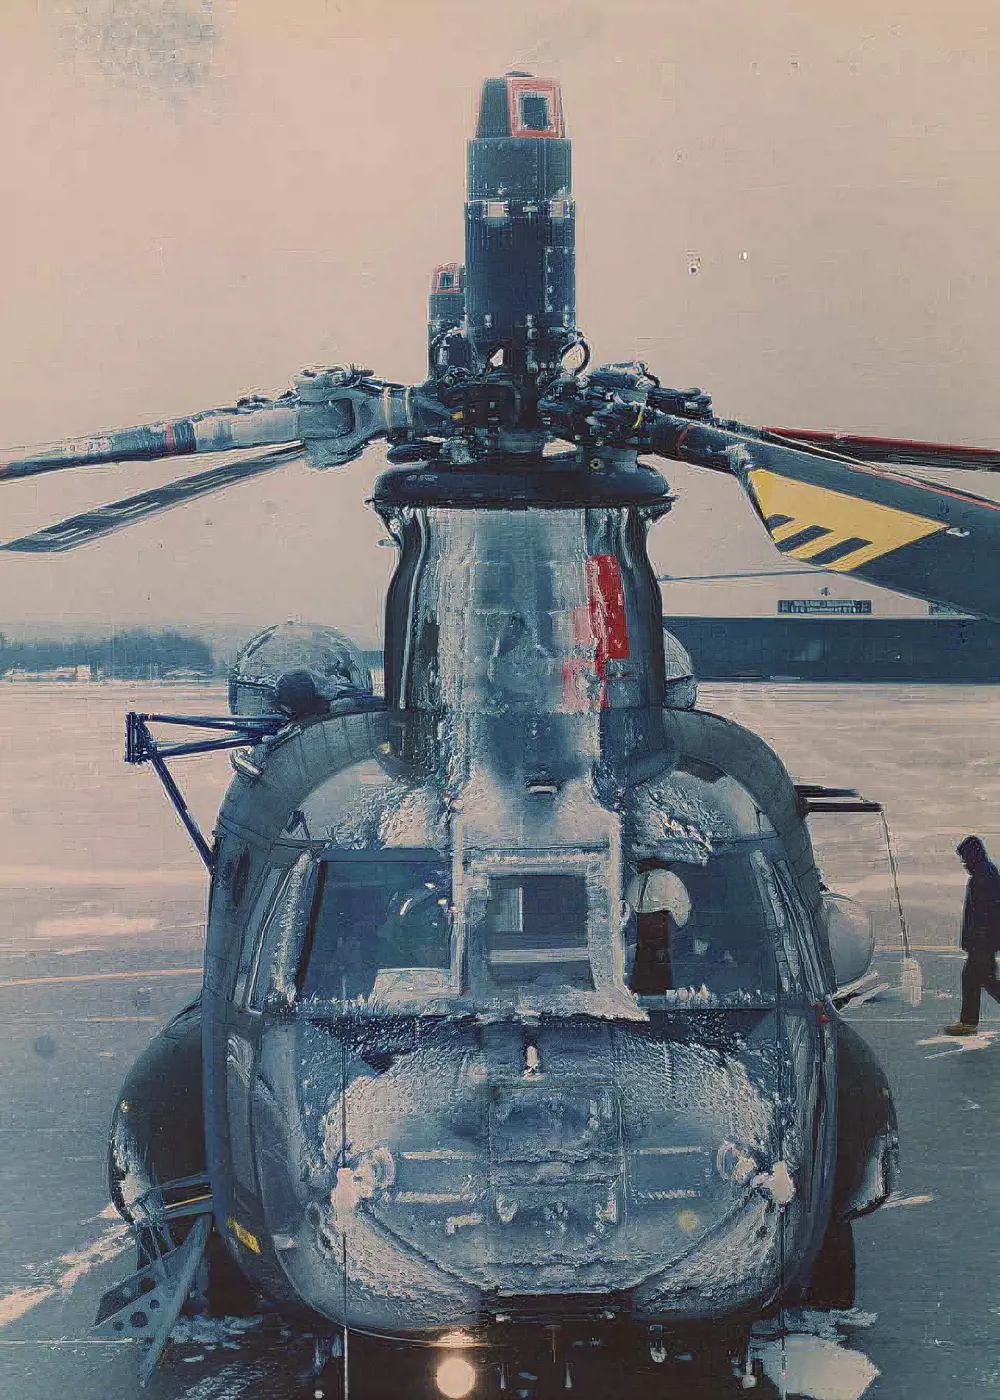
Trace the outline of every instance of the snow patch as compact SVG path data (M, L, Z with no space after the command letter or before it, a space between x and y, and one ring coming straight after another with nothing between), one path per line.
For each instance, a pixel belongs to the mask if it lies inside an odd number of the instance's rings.
M53 1286L39 1285L10 1290L0 1297L0 1327L4 1327L16 1321L37 1305L56 1295L57 1291Z
M932 873L922 873L918 871L908 871L901 884L907 887L931 887L935 889L949 890L963 888L968 879L963 873L955 876L936 871ZM838 891L852 895L871 892L880 893L886 888L887 872L881 872L855 879L838 877L837 882Z
M916 1041L916 1046L946 1045L949 1049L924 1057L928 1059L941 1058L952 1054L987 1049L994 1039L1000 1032L1000 1028L986 1030L981 1030L973 1034L962 1036L951 1036L944 1034Z
M245 1334L259 1329L264 1321L262 1314L247 1317L239 1316L211 1317L207 1316L179 1317L171 1333L171 1341L176 1344L194 1345L209 1351L220 1347L229 1350L238 1350Z
M840 1329L872 1326L877 1315L859 1310L825 1311L802 1309L783 1313L783 1335L767 1336L771 1324L759 1324L751 1345L752 1354L760 1358L766 1374L781 1394L807 1397L811 1400L859 1400L879 1371L866 1355L844 1345L845 1339Z
M161 886L187 887L204 885L204 872L196 869L167 867L148 869L95 868L91 867L75 869L40 865L0 865L0 887L33 888L53 888L106 886L115 888Z
M251 1387L259 1394L261 1382L265 1380L267 1374L265 1368L259 1365L247 1366L246 1362L239 1362L225 1367L215 1375L206 1377L181 1393L180 1400L236 1400L250 1393Z
M68 1293L82 1277L92 1269L111 1261L125 1250L131 1239L130 1228L122 1223L112 1227L86 1249L69 1253L60 1257L56 1264L62 1267L56 1281L63 1294Z
M119 1224L112 1227L85 1249L68 1253L55 1260L30 1268L28 1272L43 1280L36 1284L10 1290L0 1296L0 1327L6 1326L17 1320L34 1307L61 1294L65 1296L86 1273L118 1256L128 1245L130 1234L127 1226Z
M827 1338L793 1333L781 1341L767 1343L759 1351L765 1373L782 1395L808 1396L812 1400L859 1400L879 1373L868 1357Z

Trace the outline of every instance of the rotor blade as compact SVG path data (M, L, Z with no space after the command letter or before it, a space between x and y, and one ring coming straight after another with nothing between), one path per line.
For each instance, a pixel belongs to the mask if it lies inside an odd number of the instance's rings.
M170 483L72 517L0 546L1 550L31 553L50 553L66 551L95 540L150 516L244 480L254 477L301 458L304 452L303 447L293 446L260 456L238 460L199 474Z
M0 483L51 471L129 461L145 461L209 451L222 451L297 442L302 438L300 409L296 398L287 395L286 401L253 399L229 409L214 409L176 420L114 430L104 434L15 450L23 455L0 461Z
M1000 471L1000 451L959 445L941 444L808 429L770 428L765 432L793 442L871 462L953 469Z
M658 582L687 582L718 581L738 579L779 578L803 575L815 575L815 569L811 568L804 569L786 568L778 570L754 571L741 571L722 573L712 573L677 576L666 574L657 574L656 578Z
M657 414L646 438L651 448L660 455L737 475L778 550L800 563L863 579L878 586L1000 620L1000 502L815 448L796 445L736 424L718 426Z

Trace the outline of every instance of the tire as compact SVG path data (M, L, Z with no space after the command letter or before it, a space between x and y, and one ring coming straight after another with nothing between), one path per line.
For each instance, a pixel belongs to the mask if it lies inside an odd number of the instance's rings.
M856 1295L856 1266L853 1230L851 1222L842 1221L834 1217L830 1221L821 1247L813 1266L810 1282L806 1292L805 1301L807 1306L824 1310L845 1310L854 1307Z
M209 1316L253 1316L260 1311L259 1295L247 1278L242 1274L217 1232L213 1228L206 1251L207 1279L203 1290Z
M325 1400L344 1400L345 1393L344 1364L342 1356L336 1356L329 1360L315 1379L314 1388L314 1393L322 1392Z

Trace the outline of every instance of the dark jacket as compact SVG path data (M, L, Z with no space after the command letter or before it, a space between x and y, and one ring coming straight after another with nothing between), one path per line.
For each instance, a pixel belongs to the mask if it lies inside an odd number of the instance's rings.
M973 870L970 875L964 904L961 935L961 949L971 953L995 953L1000 950L1000 872L994 864L987 860Z

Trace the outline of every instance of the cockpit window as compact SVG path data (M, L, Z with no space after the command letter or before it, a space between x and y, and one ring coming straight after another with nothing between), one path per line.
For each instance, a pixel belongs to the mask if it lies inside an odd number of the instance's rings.
M587 891L584 877L574 873L524 873L490 877L484 918L485 948L489 985L498 988L533 986L594 989L587 935Z
M245 927L233 989L232 1000L236 1006L243 1008L248 1005L254 985L258 981L262 947L267 927L276 909L279 888L283 887L289 875L289 868L276 867L267 870L263 876Z
M374 997L382 1001L448 993L451 983L451 880L449 863L436 851L391 849L378 851L346 851L323 861L297 985L303 999L345 1000Z
M751 857L761 854L743 844L715 850L704 864L666 858L642 859L626 890L627 921L624 932L626 982L638 996L659 996L686 988L725 999L743 993L770 998L777 992L774 915L766 909Z
M822 996L833 990L835 983L832 968L827 965L822 952L823 944L812 935L811 920L803 902L788 862L782 859L775 862L774 871L785 907L789 910L791 926L798 934L798 941L793 937L789 940L795 950L792 954L801 966L801 975L812 996ZM795 947L797 941L802 951Z

